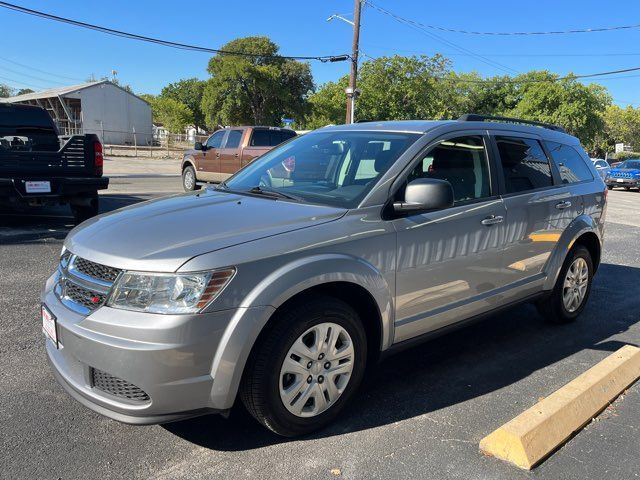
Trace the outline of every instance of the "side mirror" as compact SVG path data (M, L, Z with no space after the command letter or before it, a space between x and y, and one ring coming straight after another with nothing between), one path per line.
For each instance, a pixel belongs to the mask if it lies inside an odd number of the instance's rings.
M401 202L395 202L393 206L396 213L416 213L424 211L444 209L453 206L454 202L454 195L452 186L448 181L430 178L419 178L409 183L405 190L405 199Z
M200 151L206 150L201 142L195 142L194 147L195 150L202 150Z

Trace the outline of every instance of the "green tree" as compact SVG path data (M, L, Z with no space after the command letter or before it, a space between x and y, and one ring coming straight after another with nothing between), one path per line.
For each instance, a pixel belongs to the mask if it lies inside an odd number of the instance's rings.
M23 89L19 89L16 95L23 95L31 93L35 93L33 92L35 91L29 88L21 88Z
M266 37L247 37L234 40L223 46L222 50L255 54L260 56L252 57L223 54L218 54L211 58L208 65L208 71L211 75L204 88L201 107L209 126L233 124L252 124L279 125L283 116L301 120L307 110L307 96L314 89L309 65L296 61L278 56L278 46Z
M611 148L617 143L624 143L632 146L634 150L640 149L640 110L629 106L623 109L615 105L609 105L604 112L604 117L607 146Z
M140 96L151 104L153 119L154 123L160 123L169 131L173 133L182 133L187 126L193 123L193 117L192 113L187 106L174 99L161 96L154 97L153 95L145 94Z
M606 108L611 102L611 98L605 87L595 84L586 85L571 77L563 78L545 71L540 72L530 72L521 76L515 77L515 81L523 80L519 87L521 96L516 106L506 113L511 116L526 119L557 124L563 126L569 133L578 137L586 148L590 150L596 150L605 127L603 115ZM534 79L546 81L528 82L524 80Z
M181 79L177 82L171 83L163 88L161 92L162 97L172 98L187 106L191 112L193 119L194 125L199 128L206 129L205 117L201 107L204 89L206 82L195 78Z
M8 85L0 83L0 98L4 98L9 97L13 95L14 89Z

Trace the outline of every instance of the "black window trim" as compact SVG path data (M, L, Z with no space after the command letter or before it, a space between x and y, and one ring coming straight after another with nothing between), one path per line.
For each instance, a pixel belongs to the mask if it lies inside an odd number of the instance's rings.
M487 158L487 164L489 171L489 181L490 195L485 197L463 201L455 202L453 206L436 211L443 211L463 206L482 203L499 199L497 170L496 165L489 140L489 132L486 130L456 130L441 135L424 146L406 165L402 171L398 174L393 182L389 191L389 198L382 210L386 210L392 205L395 197L399 190L405 186L407 178L418 164L430 150L438 146L439 143L454 138L470 136L481 137ZM426 212L419 212L408 216L422 215Z
M495 163L497 172L499 196L502 198L507 198L534 193L542 192L559 188L565 188L570 184L562 184L560 174L555 164L551 159L550 154L544 142L543 137L534 134L508 130L497 130L495 131L489 131L489 135L492 149L494 153ZM552 178L552 185L519 192L507 193L501 159L497 143L496 137L512 137L538 141L549 164Z

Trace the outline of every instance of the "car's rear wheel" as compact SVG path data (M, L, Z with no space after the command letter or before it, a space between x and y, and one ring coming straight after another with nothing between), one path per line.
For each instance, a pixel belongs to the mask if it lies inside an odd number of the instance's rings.
M568 254L554 288L550 295L540 300L537 304L538 310L545 319L553 323L568 323L575 320L584 309L590 293L594 270L592 258L587 248L581 245L576 245Z
M185 167L183 171L182 176L183 187L185 191L192 191L198 189L196 174L195 169L190 165Z
M247 410L263 425L279 435L288 436L304 435L321 428L333 421L345 407L361 382L365 370L367 354L366 334L357 313L347 304L333 297L317 296L294 304L277 313L268 329L261 337L247 365L241 387L240 396Z

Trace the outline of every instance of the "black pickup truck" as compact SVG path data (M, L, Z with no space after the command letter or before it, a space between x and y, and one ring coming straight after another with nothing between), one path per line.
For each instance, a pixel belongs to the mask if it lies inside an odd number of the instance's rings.
M76 222L80 223L98 213L98 190L108 188L109 179L103 176L103 149L98 137L94 134L76 135L69 137L59 137L57 128L44 108L26 105L0 103L0 205L14 209L30 206L69 204Z

